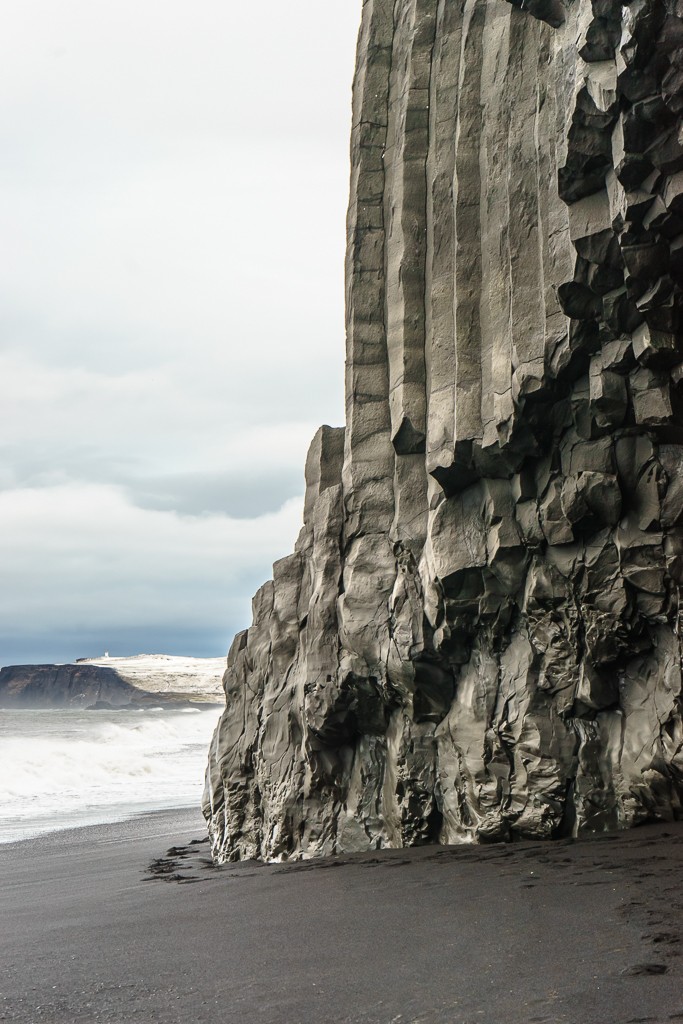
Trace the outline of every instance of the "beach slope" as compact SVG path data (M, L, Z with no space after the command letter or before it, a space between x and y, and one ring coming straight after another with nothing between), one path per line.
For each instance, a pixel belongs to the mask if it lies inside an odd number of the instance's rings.
M169 811L119 824L89 827L0 848L0 1021L181 1024L218 1021L269 1024L542 1024L623 1024L683 1020L683 986L681 977L683 826L656 825L574 842L422 848L360 854L292 864L211 866L201 818L195 811Z

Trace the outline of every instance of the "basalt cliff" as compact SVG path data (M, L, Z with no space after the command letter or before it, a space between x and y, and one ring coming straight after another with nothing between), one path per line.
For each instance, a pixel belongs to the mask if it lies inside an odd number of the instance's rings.
M253 600L253 625L234 639L224 680L227 704L210 749L204 805L216 859L285 858L424 843L550 837L680 816L683 785L681 654L683 559L683 0L463 0L364 0L353 94L351 195L348 215L346 429L320 429L307 459L304 524L294 554L282 559Z

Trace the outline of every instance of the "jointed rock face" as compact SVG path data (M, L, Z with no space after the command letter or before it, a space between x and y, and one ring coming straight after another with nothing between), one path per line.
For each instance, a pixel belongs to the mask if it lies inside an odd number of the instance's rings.
M544 837L679 815L683 790L680 587L683 580L683 126L683 0L572 0L464 0L364 0L355 79L347 263L347 429L320 428L307 459L305 521L295 553L274 565L274 577L254 597L254 622L232 644L225 681L227 706L211 747L204 806L217 859L289 857L466 838Z

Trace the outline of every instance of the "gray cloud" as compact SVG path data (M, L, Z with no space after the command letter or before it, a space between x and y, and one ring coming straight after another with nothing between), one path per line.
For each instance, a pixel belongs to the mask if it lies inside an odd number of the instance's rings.
M7 243L0 254L0 457L0 528L4 599L0 600L0 660L43 660L45 650L82 649L103 634L116 635L120 654L181 637L184 653L222 653L205 647L247 623L250 593L296 536L305 449L319 422L342 422L344 216L347 190L350 84L360 3L264 0L256 22L253 8L208 0L197 6L171 0L94 5L88 0L28 0L6 12L0 50L0 220Z
M266 513L275 512L288 500L299 496L302 490L302 471L273 470L262 476L252 473L237 474L205 473L190 473L166 476L137 481L134 491L135 502L139 507L155 510L170 510L185 515L204 515L212 513L223 513L232 518L247 519Z
M251 592L268 576L271 563L292 546L300 526L301 499L292 499L275 512L248 519L231 518L225 515L183 515L176 512L143 509L131 502L123 491L112 485L70 483L41 489L16 489L0 492L0 562L3 568L3 586L0 590L0 620L4 634L28 640L32 636L58 647L62 636L116 633L121 638L129 628L137 640L144 626L155 634L172 631L203 636L209 632L222 635L226 623L239 629L248 620Z
M85 478L91 483L119 485L133 504L142 509L172 511L185 515L223 514L231 518L251 518L280 509L286 501L301 494L304 484L302 459L291 465L276 464L275 458L239 469L189 469L184 472L161 472L161 463L150 463L146 471L140 459L113 455L106 458L96 447L75 444L60 451L58 459L53 451L0 445L0 491L20 489L36 490L77 483Z

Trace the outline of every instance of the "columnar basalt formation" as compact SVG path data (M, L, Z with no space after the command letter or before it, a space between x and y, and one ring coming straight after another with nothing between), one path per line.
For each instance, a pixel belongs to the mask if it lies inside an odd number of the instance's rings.
M346 429L321 428L308 454L304 524L294 554L279 561L253 602L253 625L234 640L224 681L227 705L211 746L204 806L216 858L284 858L429 842L554 836L679 816L683 789L680 586L683 581L683 324L683 3L679 0L513 0L364 0L353 97L351 197L348 217Z

